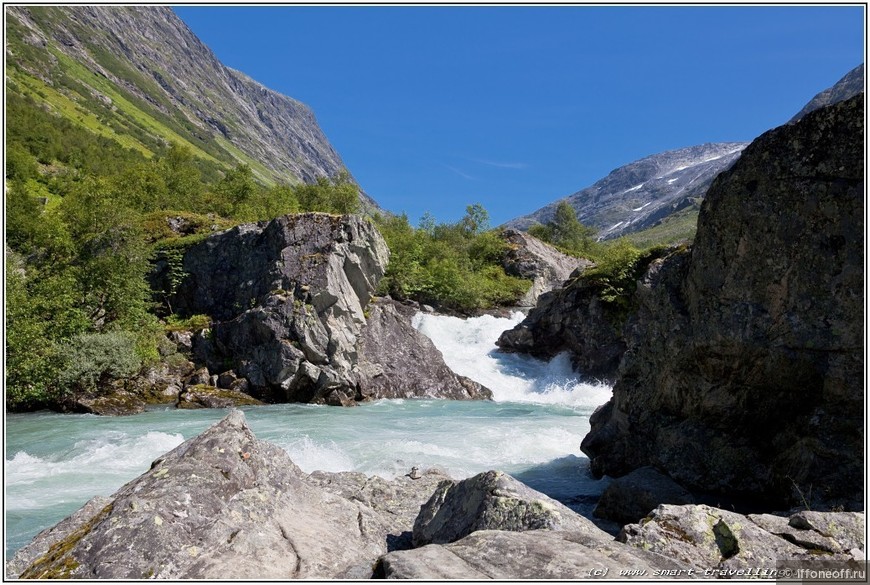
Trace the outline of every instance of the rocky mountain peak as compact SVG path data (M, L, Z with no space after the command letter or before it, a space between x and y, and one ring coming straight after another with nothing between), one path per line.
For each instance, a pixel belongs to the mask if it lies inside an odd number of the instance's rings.
M864 63L850 71L833 86L822 91L815 95L788 123L793 123L799 120L810 112L825 106L831 105L850 98L864 91Z
M715 176L734 162L748 143L737 142L733 143L711 143L668 151L646 157L618 168L596 183L560 200L554 202L530 214L508 222L506 226L524 230L536 223L546 223L554 217L556 208L561 201L566 201L574 208L578 218L584 224L597 228L601 239L613 238L651 226L664 217L696 203L704 194Z

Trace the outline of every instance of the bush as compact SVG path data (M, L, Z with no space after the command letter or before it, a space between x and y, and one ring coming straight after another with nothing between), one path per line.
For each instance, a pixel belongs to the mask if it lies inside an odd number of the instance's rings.
M379 287L380 294L388 294L398 299L410 299L466 313L499 305L515 303L531 286L528 281L508 276L501 267L501 261L507 249L507 245L494 230L486 230L488 215L481 205L467 206L465 217L453 224L436 224L430 215L424 216L419 229L411 228L406 215L388 217L376 216L375 221L385 238L391 251L390 263Z
M143 362L137 350L137 336L131 332L117 331L118 332L80 334L58 345L57 352L61 365L57 380L62 393L88 393L96 391L111 379L127 378L136 374Z

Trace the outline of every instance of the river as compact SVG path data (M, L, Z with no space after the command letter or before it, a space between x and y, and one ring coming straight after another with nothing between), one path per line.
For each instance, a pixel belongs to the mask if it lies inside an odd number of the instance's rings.
M611 396L610 386L584 382L571 369L567 356L558 356L548 363L524 356L501 354L493 345L499 334L523 318L517 312L510 319L485 316L470 319L418 314L413 324L432 339L452 369L493 389L494 401L382 400L351 408L288 404L244 408L246 416L255 436L283 447L303 470L356 471L392 478L407 473L413 465L423 469L438 465L455 478L464 478L489 469L500 469L586 515L605 484L592 478L579 445L589 428L588 416ZM43 529L66 517L95 495L109 495L147 470L154 459L223 418L225 410L179 410L161 407L128 418L44 413L6 415L5 474L6 555L11 555Z

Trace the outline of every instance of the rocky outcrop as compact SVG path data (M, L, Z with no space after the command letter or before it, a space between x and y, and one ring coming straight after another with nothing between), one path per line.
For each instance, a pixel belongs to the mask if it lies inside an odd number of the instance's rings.
M633 471L612 481L603 492L593 512L594 516L615 522L622 525L639 521L661 504L693 504L696 500L691 493L668 477L648 466Z
M370 223L355 216L335 216L319 213L284 216L268 222L242 225L215 235L188 249L183 257L183 270L187 274L170 302L177 312L208 315L215 320L209 335L197 337L194 353L215 373L233 369L238 376L248 380L248 393L267 400L347 404L356 398L357 341L365 324L365 309L385 269L390 254L382 237Z
M607 539L608 535L595 526L592 522L580 516L562 504L532 489L506 474L496 471L489 471L459 482L445 480L440 484L426 504L421 508L414 524L413 543L417 547L429 544L443 544L456 541L476 531L492 529L512 531L525 531L542 529L574 531L599 538Z
M864 114L863 95L811 113L797 123L769 131L751 144L734 167L718 176L703 203L694 248L653 263L638 289L639 312L627 331L627 347L612 399L591 417L591 431L582 443L594 473L617 476L650 464L688 488L775 509L805 504L817 509L862 509L864 496L863 371Z
M613 380L625 349L622 331L624 317L619 310L601 300L599 288L579 277L579 271L572 274L572 280L563 288L558 288L539 297L537 304L528 314L524 320L513 328L502 333L495 344L504 351L526 353L547 361L562 352L570 352L574 367L583 375L604 380Z
M824 526L837 527L819 529L804 522L802 513L787 518L768 515L743 515L708 506L679 506L661 505L640 523L625 526L617 539L631 546L656 553L693 567L697 577L716 578L777 578L774 570L789 567L818 568L821 562L837 562L840 568L860 569L864 564L864 513L809 513L824 517ZM836 537L830 533L840 530Z
M387 398L432 398L467 399L492 399L491 391L473 380L453 373L445 363L441 354L431 340L413 327L411 320L417 310L386 298L380 298L367 307L368 317L359 340L359 365L358 400L365 400Z
M499 235L508 245L508 249L502 260L502 266L508 275L532 281L532 286L517 305L524 307L534 307L539 296L561 286L575 270L585 268L592 263L588 260L569 256L560 252L550 245L524 232L514 229L505 229Z
M242 225L210 237L186 250L179 271L186 274L174 293L168 296L168 303L180 314L207 314L213 322L210 330L188 337L194 359L205 366L187 377L177 395L179 407L245 405L245 394L267 402L307 402L343 405L384 398L490 399L492 393L478 383L452 373L431 341L411 326L412 309L387 299L376 299L372 296L386 267L390 251L374 226L359 217L309 213L281 217L269 222ZM168 266L159 266L151 281L161 283Z

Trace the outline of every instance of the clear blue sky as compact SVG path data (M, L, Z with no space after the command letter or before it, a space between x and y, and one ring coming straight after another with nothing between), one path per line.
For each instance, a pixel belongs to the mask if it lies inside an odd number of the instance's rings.
M414 225L427 210L439 221L458 220L469 203L483 203L494 226L586 187L619 166L654 153L708 142L749 140L785 122L818 92L828 87L864 60L864 6L817 7L805 6L680 7L634 6L489 7L485 6L429 7L177 6L176 12L221 61L271 88L306 103L360 185L388 211L406 212Z

